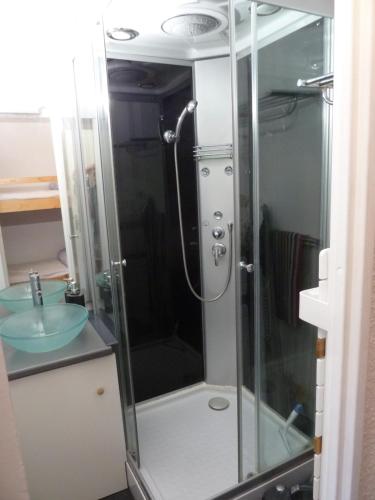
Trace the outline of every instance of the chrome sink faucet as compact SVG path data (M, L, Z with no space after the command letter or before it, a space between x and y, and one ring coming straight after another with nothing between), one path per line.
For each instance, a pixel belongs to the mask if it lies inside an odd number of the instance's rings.
M32 296L34 306L42 306L43 304L43 299L41 285L39 273L32 271L34 272L29 272L29 277Z

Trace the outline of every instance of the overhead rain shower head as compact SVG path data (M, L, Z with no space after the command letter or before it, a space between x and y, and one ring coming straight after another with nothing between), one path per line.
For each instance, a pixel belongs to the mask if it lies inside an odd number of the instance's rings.
M209 10L208 12L186 12L178 14L164 21L161 26L162 31L167 34L178 37L185 38L194 38L220 31L226 28L227 24L227 18L221 13Z
M274 14L280 11L282 7L261 3L259 3L257 7L257 15L260 16L269 16Z

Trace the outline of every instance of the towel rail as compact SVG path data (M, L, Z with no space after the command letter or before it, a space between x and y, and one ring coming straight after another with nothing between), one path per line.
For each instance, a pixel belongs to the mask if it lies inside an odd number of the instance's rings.
M199 145L193 146L193 155L194 159L198 161L205 159L214 159L233 158L233 149L232 144L225 144L223 145Z
M317 88L322 91L322 96L324 100L327 104L332 105L333 101L329 95L329 90L334 88L334 73L330 73L309 79L297 79L297 87L302 87Z

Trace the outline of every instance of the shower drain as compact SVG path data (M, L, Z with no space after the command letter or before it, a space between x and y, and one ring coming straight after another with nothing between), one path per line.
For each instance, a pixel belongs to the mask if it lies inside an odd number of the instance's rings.
M228 400L222 397L214 397L209 400L208 404L211 409L218 411L224 410L228 408L230 403L229 402Z

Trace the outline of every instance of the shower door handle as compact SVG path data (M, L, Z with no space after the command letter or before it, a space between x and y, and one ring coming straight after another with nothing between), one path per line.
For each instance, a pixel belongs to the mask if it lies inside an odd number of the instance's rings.
M111 275L113 275L119 278L120 270L121 267L124 268L126 267L127 263L126 259L122 259L121 261L117 261L111 260Z
M123 265L121 266L126 267L127 263L126 259L122 259L121 261L112 261L112 265L114 266L118 266Z
M247 273L251 273L254 272L254 266L253 264L249 264L245 261L247 260L242 260L244 261L240 261L239 265L241 269L246 270Z

